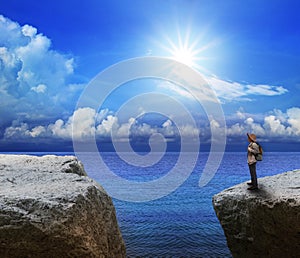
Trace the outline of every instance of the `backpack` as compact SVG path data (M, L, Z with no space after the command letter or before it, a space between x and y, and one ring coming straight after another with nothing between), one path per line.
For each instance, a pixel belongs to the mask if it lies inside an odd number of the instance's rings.
M263 155L262 157L263 153L263 150L261 145L257 142L255 143L258 145L259 149L259 154L258 152L255 156L255 159L258 161L262 161L263 159Z

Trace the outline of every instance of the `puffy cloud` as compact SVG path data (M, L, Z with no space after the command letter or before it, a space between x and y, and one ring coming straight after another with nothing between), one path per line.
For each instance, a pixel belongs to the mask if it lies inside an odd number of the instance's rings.
M118 118L114 116L110 115L109 115L104 119L103 119L101 123L97 126L97 131L96 129L97 134L101 136L102 137L110 137L111 133L111 132L115 132L119 127L118 122Z
M241 121L232 125L227 127L227 135L231 137L232 136L244 136L248 132L252 132L260 136L264 136L266 140L266 138L272 138L270 137L280 138L284 139L289 138L293 140L299 141L300 131L300 108L296 107L292 107L285 112L277 109L270 114L264 116L263 120L257 121L249 114L239 115Z
M23 139L34 138L42 136L45 136L46 132L46 131L45 127L41 126L37 126L31 129L30 130L28 124L24 123L19 124L21 125L8 127L5 131L4 137L7 139Z
M17 126L13 126L6 128L4 136L7 139L13 138L16 139L25 137L29 135L28 124L25 123L21 123L23 124Z
M59 138L65 140L72 140L72 134L75 139L81 139L83 140L88 139L94 136L96 130L95 125L95 121L96 113L94 109L88 108L80 108L74 112L72 116L71 116L65 121L61 119L56 120L55 122L45 126L40 125L32 128L26 123L19 123L18 121L14 121L12 126L5 129L4 138L9 139L31 138L42 137ZM73 131L73 127L77 129Z
M25 25L21 28L23 29L21 30L24 36L28 36L32 38L37 34L37 29L29 25Z
M54 136L64 139L72 139L72 135L76 139L81 139L83 140L91 138L95 133L95 119L96 113L94 109L88 108L80 108L74 112L72 116L65 122L61 119L57 120L54 124L50 124L48 127L48 131ZM77 130L73 130L74 127Z
M217 121L212 119L208 127L204 128L196 128L189 124L181 124L178 129L171 120L167 119L159 125L153 125L146 123L142 123L132 117L122 124L119 120L111 111L105 109L97 113L94 109L86 107L78 109L66 120L58 119L53 123L44 126L40 125L32 127L25 123L14 122L12 126L5 129L4 139L31 139L40 137L57 138L64 140L69 140L73 139L86 141L95 137L99 139L112 137L117 141L121 141L128 139L148 137L154 134L159 133L168 139L182 137L186 137L192 140L200 135L205 138L210 137L210 129L216 132L214 141L218 141L218 135L221 135L224 131ZM270 114L266 115L263 119L258 120L249 114L238 111L239 121L227 127L226 132L228 137L244 137L247 132L255 133L266 140L274 137L299 141L300 131L300 108L295 107L288 109L285 113L279 110L275 110Z
M31 88L31 90L35 91L37 93L44 93L46 91L47 87L45 84L39 84L38 86L34 87Z
M132 117L128 119L128 121L120 124L118 117L114 116L111 111L105 110L101 110L98 114L94 109L86 107L77 109L66 121L59 119L48 125L43 126L41 125L30 128L29 124L15 121L12 126L6 128L4 136L5 139L29 139L39 137L44 137L57 138L65 140L69 140L73 139L80 140L89 140L95 138L109 138L113 136L115 140L121 140L136 137L148 137L158 132L168 138L173 137L178 137L180 131L182 136L193 137L199 136L199 129L195 128L190 125L181 125L177 129L170 119L165 121L160 125L152 125L145 123L138 123L136 119Z
M29 132L30 136L34 138L40 136L40 135L44 135L46 133L46 129L42 126L37 126L35 127Z
M42 34L38 33L37 29L27 24L22 26L1 15L0 16L0 113L3 123L8 123L21 118L17 116L21 113L26 113L28 118L36 119L38 117L52 117L65 111L66 107L74 96L82 87L76 87L67 83L74 70L74 59L68 56L51 49L51 40ZM39 94L38 98L35 93Z
M300 108L295 108L295 107L287 110L287 117L288 117L287 121L290 125L291 131L295 134L299 136L300 134Z
M260 135L264 135L265 133L265 132L261 125L260 124L255 122L254 119L249 117L249 118L246 119L245 122L246 125L249 130L249 131L253 131L257 133L256 134Z
M237 111L236 114L239 119L245 119L245 116L246 118L244 111L243 113L243 109L241 109Z
M264 122L264 127L266 131L268 131L269 134L275 136L277 135L278 136L284 135L288 133L285 125L281 124L281 121L273 115L272 115L265 117Z

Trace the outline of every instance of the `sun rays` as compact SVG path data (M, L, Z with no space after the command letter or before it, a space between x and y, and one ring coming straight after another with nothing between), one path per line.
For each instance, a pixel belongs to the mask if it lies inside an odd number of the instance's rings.
M175 36L171 37L167 34L164 34L163 37L165 38L164 42L160 41L157 45L166 52L162 54L184 64L193 68L201 70L207 70L203 66L201 61L212 58L207 56L206 50L211 48L218 42L215 40L208 42L203 41L204 33L200 33L196 37L191 35L191 29L189 28L184 31L184 32L178 28L177 28Z

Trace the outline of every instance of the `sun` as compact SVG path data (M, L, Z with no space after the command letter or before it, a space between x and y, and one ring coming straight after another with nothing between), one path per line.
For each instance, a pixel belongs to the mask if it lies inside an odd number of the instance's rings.
M183 46L184 47L174 47L174 48L170 50L171 56L171 58L175 59L177 61L192 67L196 66L197 57L197 53L191 49L188 48Z
M186 32L184 38L178 29L177 31L177 39L173 40L169 37L166 36L167 42L168 42L168 46L164 46L163 48L167 51L171 58L175 60L191 67L195 67L196 65L198 60L200 59L199 54L201 52L200 48L197 48L198 42L198 40L191 41L190 32L189 30Z
M168 53L167 56L190 67L202 70L206 70L200 65L200 61L208 58L203 54L207 49L212 47L215 43L214 41L206 42L201 44L201 40L203 36L203 33L199 33L198 37L191 37L191 29L187 29L184 34L177 28L175 37L170 37L165 34L163 35L166 40L166 44L159 43L160 47L164 49Z

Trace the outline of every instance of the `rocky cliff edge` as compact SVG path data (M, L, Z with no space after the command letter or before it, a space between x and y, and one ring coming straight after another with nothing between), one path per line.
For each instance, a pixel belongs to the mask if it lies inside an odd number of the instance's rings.
M248 191L246 183L240 184L225 190L213 197L213 205L218 218L222 226L227 239L227 243L233 257L299 257L300 251L300 170L296 170L285 173L259 179L259 190L253 191Z
M125 257L125 246L117 223L115 211L111 198L106 193L102 187L93 180L87 177L82 164L73 156L54 156L50 155L41 157L22 155L0 155L0 257Z

